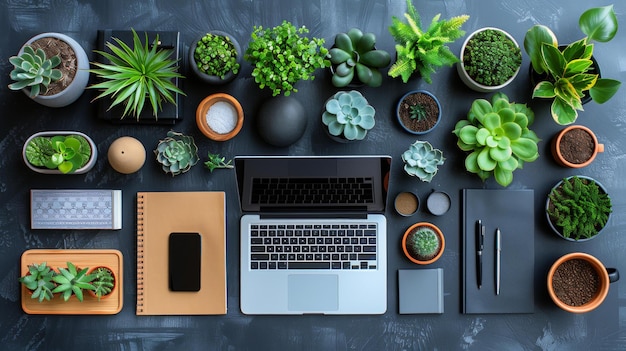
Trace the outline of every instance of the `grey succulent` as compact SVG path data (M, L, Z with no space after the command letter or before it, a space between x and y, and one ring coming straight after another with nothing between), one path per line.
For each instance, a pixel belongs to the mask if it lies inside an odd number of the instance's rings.
M193 137L184 135L184 134L172 131L168 131L166 139L160 140L157 147L154 151L157 160L162 166L163 171L166 173L170 173L174 176L189 171L191 167L199 161L198 152L198 148L195 143Z
M24 88L30 88L30 98L36 97L41 93L45 93L50 83L61 79L62 75L61 71L55 68L61 63L60 57L56 55L47 59L45 52L41 49L34 50L32 47L27 45L20 56L13 56L9 58L9 62L15 67L10 73L10 78L16 81L8 86L11 90L20 90Z
M322 121L328 128L329 133L334 136L341 136L348 140L361 140L365 138L367 131L373 128L375 124L375 110L359 92L354 90L346 92L342 91L335 94L326 103L324 112L322 116Z
M433 146L427 141L421 141L417 140L402 155L402 160L405 162L404 169L408 175L416 176L425 182L430 182L436 174L438 170L438 166L444 164L445 159L441 150L433 148Z

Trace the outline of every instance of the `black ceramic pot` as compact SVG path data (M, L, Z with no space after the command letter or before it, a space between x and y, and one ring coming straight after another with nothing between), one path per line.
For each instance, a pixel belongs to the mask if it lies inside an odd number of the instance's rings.
M193 41L188 53L190 66L195 75L201 80L207 83L215 85L219 85L228 83L235 79L237 75L231 71L226 74L223 79L220 77L207 74L201 71L197 66L194 56L197 44L205 34L199 36ZM237 55L237 62L241 64L242 56L242 51L240 45L234 37L228 33L216 30L212 30L207 33L230 38Z
M262 139L273 146L284 147L291 145L301 138L306 128L307 124L306 114L304 108L300 102L293 97L277 96L266 101L259 110L257 118L257 128Z

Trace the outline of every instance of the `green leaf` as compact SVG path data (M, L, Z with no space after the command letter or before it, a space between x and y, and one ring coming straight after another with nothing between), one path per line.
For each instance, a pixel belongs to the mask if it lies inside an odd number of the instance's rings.
M543 82L538 83L533 90L532 98L538 97L541 98L553 98L556 96L555 89L554 85L550 82L546 81L541 81Z
M504 187L509 186L513 179L513 175L512 171L507 170L501 167L496 167L494 170L494 177L497 183Z
M621 82L612 79L602 78L597 80L595 84L589 91L589 93L592 98L594 102L601 104L607 101L613 97L619 89L621 85Z
M589 39L601 42L609 42L615 35L618 28L618 22L612 5L602 7L592 8L584 12L579 19L579 26L583 33L587 35Z
M549 73L555 78L563 76L565 69L567 63L563 55L559 49L550 45L544 44L541 49L542 54L544 59L544 62Z
M490 153L490 149L488 148L484 148L478 153L476 161L480 169L486 171L493 171L497 164L495 160L491 158Z
M578 114L576 110L572 107L563 101L562 99L557 98L552 102L551 109L551 113L552 117L558 124L565 125L572 124L577 118Z
M531 60L531 64L535 72L542 74L548 70L543 60L541 50L544 43L554 47L558 47L558 42L556 37L552 31L547 27L543 25L535 25L529 29L524 38L524 48Z

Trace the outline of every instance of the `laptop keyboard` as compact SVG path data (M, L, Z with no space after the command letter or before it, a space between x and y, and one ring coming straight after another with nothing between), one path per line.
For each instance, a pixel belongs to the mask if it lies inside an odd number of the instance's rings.
M251 270L298 269L361 270L377 269L377 225L369 223L361 224L294 224L278 225L252 224L250 230L250 254Z
M374 199L373 188L373 179L369 177L363 178L254 178L252 185L252 198L251 200L253 204L366 204L373 203Z

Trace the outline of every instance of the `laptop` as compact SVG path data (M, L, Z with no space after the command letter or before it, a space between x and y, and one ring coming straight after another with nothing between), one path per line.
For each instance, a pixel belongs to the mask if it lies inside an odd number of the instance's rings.
M251 315L262 314L282 315L304 314L384 314L387 308L387 230L385 212L387 197L386 182L389 176L391 156L237 156L234 160L238 191L242 213L240 222L241 248L240 300L242 313Z

